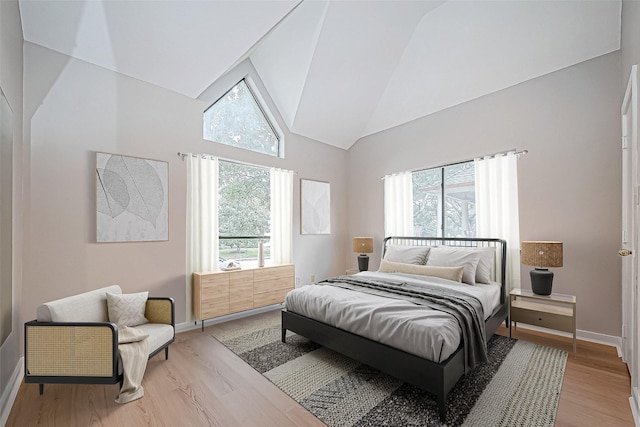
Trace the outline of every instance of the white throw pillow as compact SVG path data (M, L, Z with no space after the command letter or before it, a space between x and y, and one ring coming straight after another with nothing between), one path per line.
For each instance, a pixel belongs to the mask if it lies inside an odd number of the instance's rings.
M442 247L432 248L427 263L429 265L447 267L455 267L460 266L464 267L462 282L472 285L476 285L476 271L481 255L481 253L453 247Z
M146 307L146 303L148 298L148 292L141 292L130 294L120 294L106 293L108 313L109 320L119 326L137 326L148 322L144 315Z
M476 271L476 275L475 280L478 283L482 283L486 284L490 283L491 279L491 271L493 266L496 249L492 247L461 247L455 249L466 250L471 252L475 252L480 254L480 256Z
M409 264L426 265L431 247L427 246L413 246L391 245L387 247L384 257L385 260L393 262L397 262Z
M491 273L492 267L494 263L495 252L495 248L477 248L481 255L479 260L478 267L476 273L476 282L488 284L491 280Z

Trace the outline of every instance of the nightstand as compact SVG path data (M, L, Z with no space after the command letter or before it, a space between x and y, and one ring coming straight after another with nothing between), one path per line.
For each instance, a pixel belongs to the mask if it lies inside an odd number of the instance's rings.
M347 269L346 272L347 275L351 275L356 274L360 272L358 269Z
M519 322L566 332L573 333L573 346L574 354L576 351L576 296L558 294L544 295L538 295L529 290L521 289L513 289L510 293L509 318L509 330L511 338L511 324Z

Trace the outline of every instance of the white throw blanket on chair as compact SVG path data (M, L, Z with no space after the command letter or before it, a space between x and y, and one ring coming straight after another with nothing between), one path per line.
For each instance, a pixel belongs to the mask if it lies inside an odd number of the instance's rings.
M119 395L114 401L121 404L127 403L140 398L144 396L144 391L141 385L148 359L149 351L148 334L137 329L124 326L118 329L118 347L123 369L123 384Z

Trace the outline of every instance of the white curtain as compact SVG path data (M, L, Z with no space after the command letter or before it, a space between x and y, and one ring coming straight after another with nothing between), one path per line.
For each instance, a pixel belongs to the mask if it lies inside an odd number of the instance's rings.
M391 175L384 176L384 199L385 233L386 236L411 236L414 234L413 213L413 193L412 172L408 171Z
M506 282L509 289L520 287L520 251L517 164L517 157L514 151L506 154L475 160L476 225L478 237L493 238L500 238L507 241L507 251Z
M187 154L185 159L187 163L187 216L186 233L186 293L187 321L192 320L192 273L203 271L218 271L218 255L219 251L218 238L218 180L219 162L217 158L198 156Z
M271 261L273 265L292 263L293 218L293 177L294 173L291 171L271 168L270 173L271 197Z

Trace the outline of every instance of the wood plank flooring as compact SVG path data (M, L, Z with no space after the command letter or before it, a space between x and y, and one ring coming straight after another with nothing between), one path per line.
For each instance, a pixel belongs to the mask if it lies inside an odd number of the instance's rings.
M203 334L199 329L178 334L175 343L170 346L169 360L165 361L162 353L149 361L143 382L145 398L121 406L114 402L118 390L117 385L45 385L44 395L39 397L37 384L22 384L7 422L7 426L220 426L224 427L241 426L323 426L325 425L208 334L215 329L230 329L240 325L248 319L239 319L232 322L206 327ZM558 410L556 426L634 426L628 401L630 382L626 366L618 359L615 348L579 341L577 354L573 356L571 340L519 328L513 337L562 348L570 352ZM508 330L503 327L498 332L508 336Z

